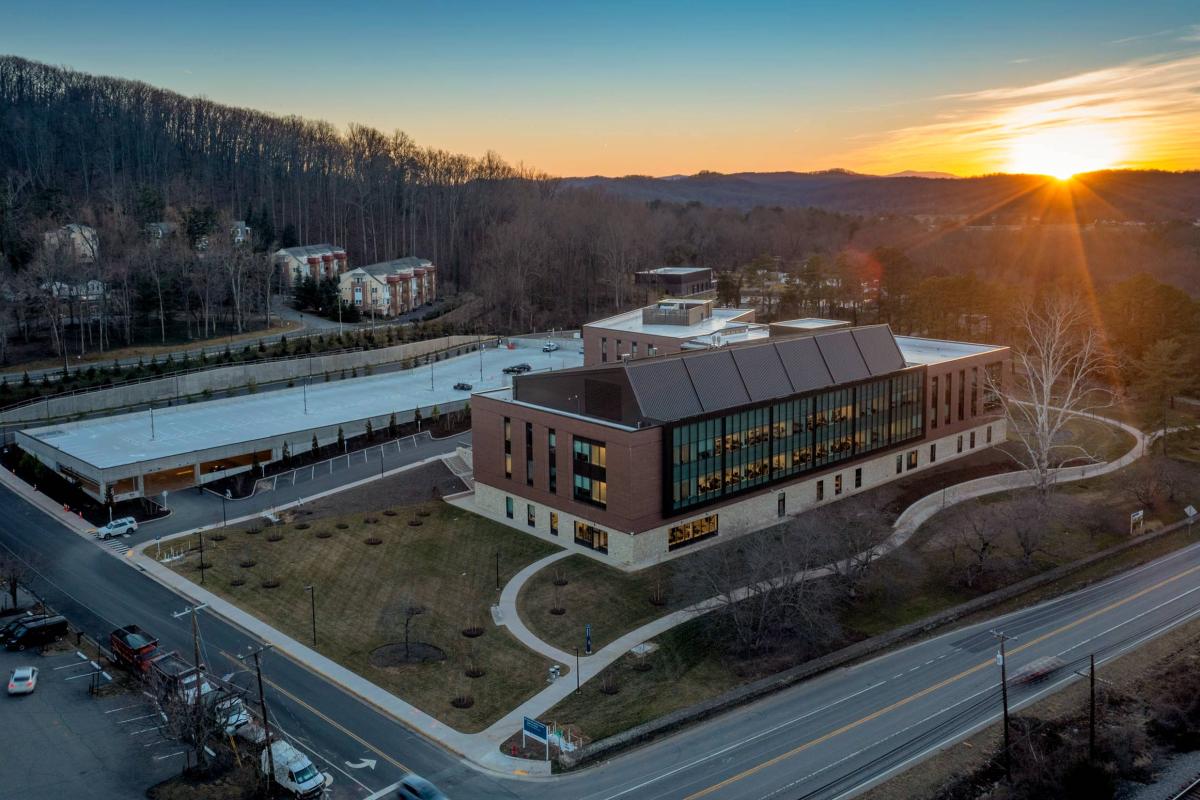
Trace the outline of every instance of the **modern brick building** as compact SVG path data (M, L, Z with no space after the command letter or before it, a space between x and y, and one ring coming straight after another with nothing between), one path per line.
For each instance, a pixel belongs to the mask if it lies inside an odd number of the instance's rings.
M753 309L717 308L712 300L666 298L650 306L583 325L582 332L586 365L620 362L625 357L632 359L677 353L685 349L767 337L767 326L753 324L755 318Z
M781 517L844 498L905 475L1004 441L1005 425L986 376L999 380L1010 354L1006 347L894 336L887 325L844 328L802 325L719 348L701 341L699 348L612 362L585 355L585 367L553 373L517 376L511 387L473 396L473 449L476 511L519 529L572 546L623 568L641 568L703 541L745 533L776 523Z

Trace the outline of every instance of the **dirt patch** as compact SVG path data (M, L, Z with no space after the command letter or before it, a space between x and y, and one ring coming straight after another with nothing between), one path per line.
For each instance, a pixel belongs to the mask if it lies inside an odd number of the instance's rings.
M407 646L403 643L390 643L374 649L370 655L370 661L373 666L384 668L437 662L447 660L445 651L434 645L425 642L411 641Z
M258 775L248 761L243 766L222 770L216 776L198 777L186 773L172 778L148 789L145 796L151 800L256 800L262 797Z

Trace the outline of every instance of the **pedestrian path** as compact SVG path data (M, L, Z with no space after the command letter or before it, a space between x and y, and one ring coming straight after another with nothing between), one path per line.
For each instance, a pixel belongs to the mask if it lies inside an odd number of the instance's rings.
M100 541L103 546L119 555L123 555L128 552L131 548L130 544L124 541L122 537L115 537Z

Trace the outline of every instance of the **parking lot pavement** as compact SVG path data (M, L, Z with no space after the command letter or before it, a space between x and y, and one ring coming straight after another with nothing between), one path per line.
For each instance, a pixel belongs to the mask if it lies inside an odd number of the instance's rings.
M10 671L19 666L34 666L40 671L35 693L25 696L0 695L0 748L5 766L0 773L0 797L28 800L60 800L71 797L95 797L116 800L143 798L148 787L180 772L184 765L183 747L161 737L150 702L137 690L97 697L89 695L91 664L70 648L42 656L29 652L0 652L0 671L6 688Z

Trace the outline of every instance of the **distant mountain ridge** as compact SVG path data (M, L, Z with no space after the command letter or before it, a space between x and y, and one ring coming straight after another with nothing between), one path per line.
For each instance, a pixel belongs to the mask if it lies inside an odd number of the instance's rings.
M595 188L644 202L695 203L748 210L757 207L813 207L842 212L997 218L1051 221L1156 221L1200 219L1200 172L1171 172L1148 170L1115 170L1081 174L1066 183L1041 175L999 174L962 178L943 173L896 173L884 176L862 174L840 169L813 172L747 172L727 174L708 172L664 178L644 176L566 178L566 185Z

